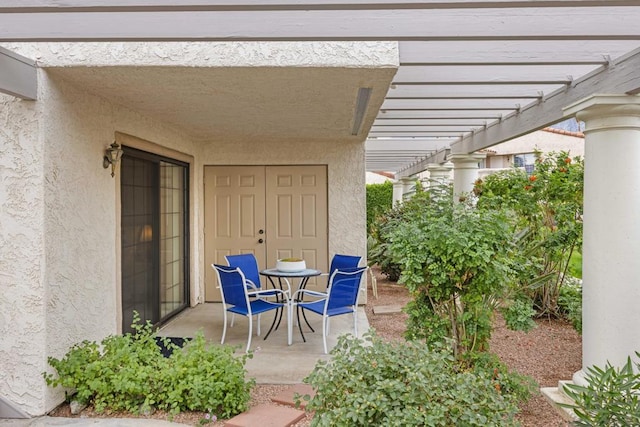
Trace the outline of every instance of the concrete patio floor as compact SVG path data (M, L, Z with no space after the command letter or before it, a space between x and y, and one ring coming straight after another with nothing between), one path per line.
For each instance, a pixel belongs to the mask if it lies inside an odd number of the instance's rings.
M311 313L306 316L316 333L311 332L303 321L303 331L307 342L303 341L294 318L293 341L291 346L287 346L286 312L278 330L273 330L267 339L263 339L271 324L275 310L262 315L262 336L256 336L256 324L254 319L254 333L250 347L254 354L252 359L247 360L246 367L249 377L255 378L258 384L291 384L300 383L313 369L319 360L328 360L330 356L324 354L322 336L321 317ZM222 305L218 303L204 303L185 310L160 329L158 335L174 337L193 337L198 330L202 331L206 339L219 344L222 335L223 325ZM246 347L248 332L248 318L241 316L236 316L234 327L227 327L225 344L237 346L236 354L242 354ZM353 333L353 319L351 315L342 315L331 319L327 343L329 352L336 345L338 336L347 333ZM362 336L370 327L363 307L361 305L358 309L358 336Z

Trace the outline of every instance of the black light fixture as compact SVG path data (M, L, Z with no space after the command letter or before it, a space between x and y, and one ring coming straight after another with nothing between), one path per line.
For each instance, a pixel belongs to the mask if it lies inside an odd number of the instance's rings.
M120 145L114 142L105 150L105 155L103 159L103 168L108 168L111 164L111 176L114 177L115 175L115 170L116 166L119 162L123 154L123 150L121 149Z

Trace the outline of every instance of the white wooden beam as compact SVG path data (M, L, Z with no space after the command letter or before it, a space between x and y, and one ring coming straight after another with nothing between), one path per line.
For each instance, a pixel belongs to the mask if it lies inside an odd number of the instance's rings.
M489 85L502 84L559 84L568 83L572 80L591 71L598 67L591 65L528 65L524 66L504 65L489 66L479 65L468 65L466 66L401 66L395 76L392 84L400 85L405 84L424 84L428 85L441 84L485 84Z
M483 99L500 98L504 99L513 98L537 98L554 91L563 86L562 84L548 85L535 85L531 84L519 85L512 84L504 85L454 85L420 85L392 85L387 94L386 99L409 99L413 98L420 99Z
M17 13L0 13L0 40L12 41L105 40L203 40L236 41L373 40L514 40L603 40L640 40L640 6L631 7L576 7L554 8L552 12L546 7L534 8L440 9L350 10L271 10L249 11L240 10L163 12L153 11L127 12L127 7L122 11L95 12Z
M480 119L493 120L502 118L505 112L504 110L483 110L467 111L457 110L435 111L428 110L424 111L408 110L410 111L389 111L382 109L376 118L377 119L394 118L432 118L436 119L443 118L476 118Z
M0 7L0 11L19 12L72 11L76 12L91 11L118 11L123 10L138 11L145 10L174 11L195 10L199 11L214 10L350 10L427 9L506 8L573 7L630 6L638 4L633 0L478 0L400 0L396 1L382 0L315 0L311 2L303 0L246 0L242 1L222 0L191 0L178 2L174 0L4 0Z
M399 110L515 110L520 106L522 107L534 101L524 98L522 99L386 99L380 108L388 111Z
M37 70L35 62L1 47L0 48L0 92L14 96L26 100L37 100Z
M623 40L566 40L562 41L554 40L519 40L497 41L479 40L475 41L450 41L446 42L428 41L424 42L416 41L400 41L399 48L401 65L443 65L504 64L602 64L606 62L608 57L614 59L634 49L639 45L636 41Z
M374 121L373 126L412 126L416 125L425 126L483 126L489 123L489 120L479 119L418 119L414 118L394 119L385 119L379 118Z
M465 125L451 125L445 126L423 125L374 125L371 129L370 133L395 133L393 134L412 132L433 132L444 133L459 134L465 132L469 132L475 128L482 128L482 125L471 126Z

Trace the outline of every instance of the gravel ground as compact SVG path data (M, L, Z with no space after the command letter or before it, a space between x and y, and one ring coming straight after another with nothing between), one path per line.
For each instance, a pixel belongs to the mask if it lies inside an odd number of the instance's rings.
M498 316L495 322L495 327L490 343L490 348L512 369L534 378L541 387L554 386L561 380L571 379L573 373L581 369L581 339L569 323L553 320L539 320L535 329L528 333L511 331L506 328L502 319ZM369 301L365 308L371 327L375 328L379 335L389 340L402 340L407 315L403 313L373 315L373 307L379 305L395 305L404 306L410 299L404 286L390 282L374 268L378 286L378 299L374 298L369 282ZM538 391L532 399L521 407L521 413L517 416L523 427L568 427L568 423L564 421ZM254 406L263 403L270 403L270 398L276 395L289 386L283 385L258 385L252 390L250 405ZM173 417L173 421L190 425L199 425L205 414L198 412L188 412ZM89 408L82 412L83 417L107 417L132 416L128 414L105 414L97 415ZM70 416L70 411L65 404L53 411L52 416ZM306 418L297 423L294 427L308 427L312 416L307 414ZM167 414L159 411L144 418L169 419ZM224 426L223 421L206 424L213 427Z

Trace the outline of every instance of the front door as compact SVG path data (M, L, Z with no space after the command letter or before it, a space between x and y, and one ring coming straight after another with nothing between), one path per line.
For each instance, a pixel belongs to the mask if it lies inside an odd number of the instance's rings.
M226 264L224 256L229 254L255 253L260 269L274 266L277 258L294 256L304 258L309 268L316 268L326 271L328 265L327 182L326 166L206 166L204 173L205 211L205 301L220 301L220 295L211 263ZM312 281L309 288L315 285Z

